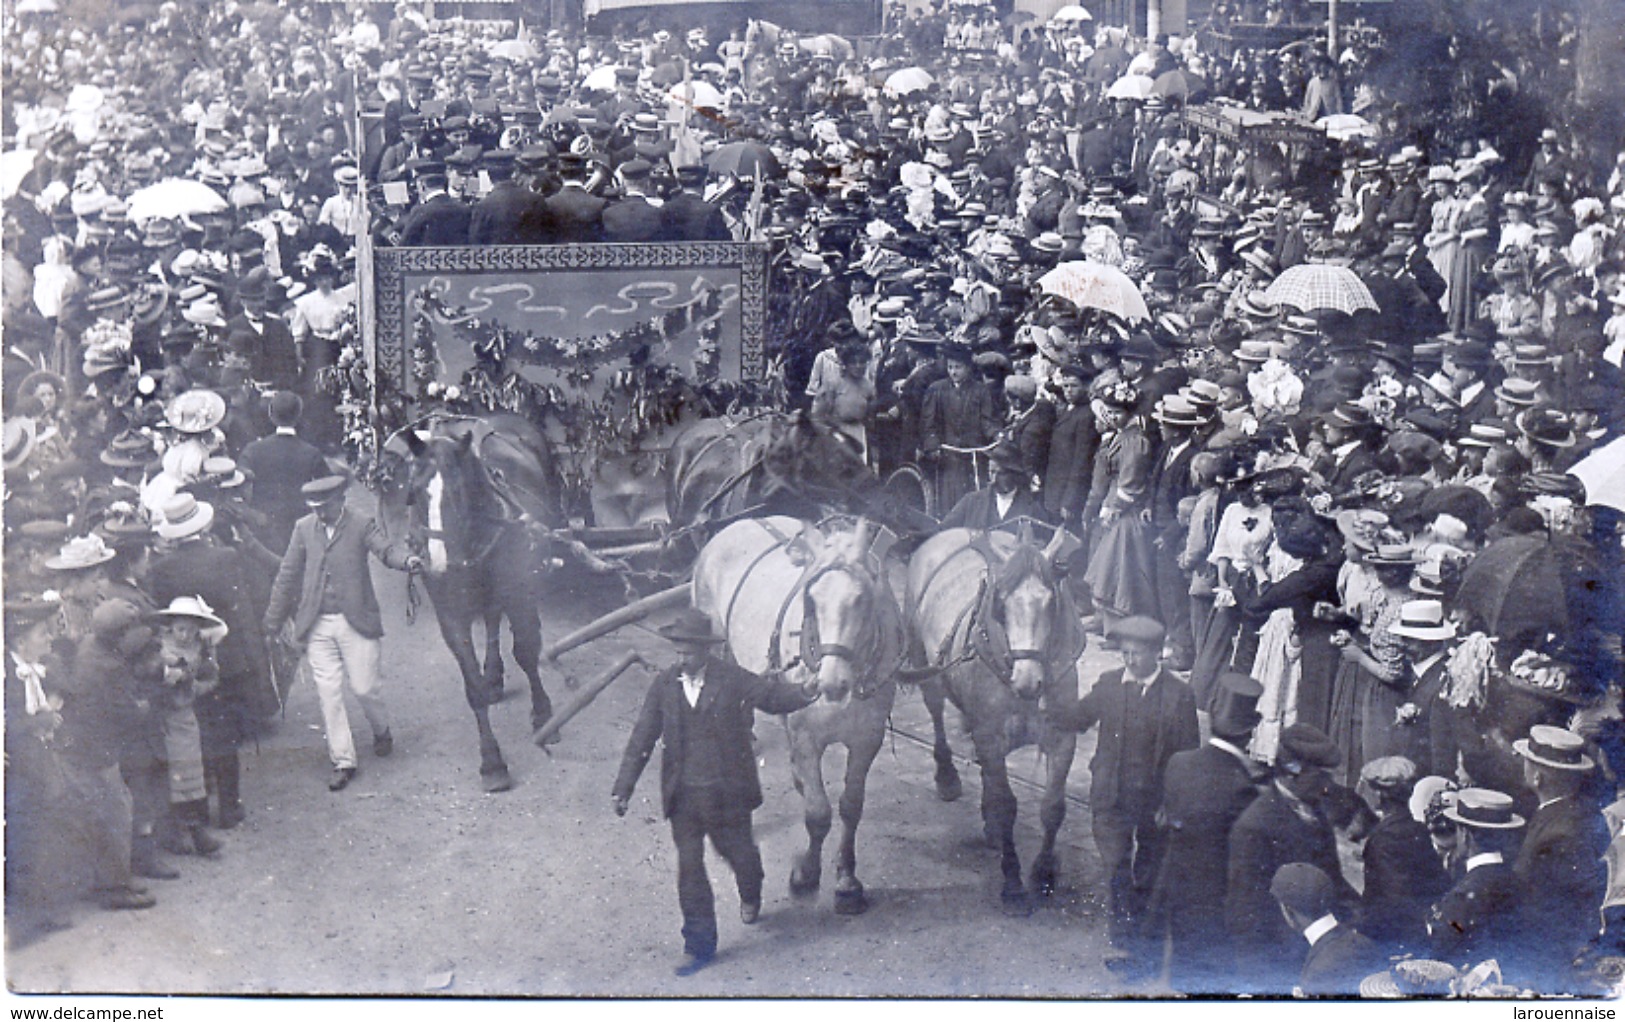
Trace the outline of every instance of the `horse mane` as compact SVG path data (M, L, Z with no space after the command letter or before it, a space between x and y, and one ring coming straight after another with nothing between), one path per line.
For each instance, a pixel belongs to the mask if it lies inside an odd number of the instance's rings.
M1030 576L1037 575L1047 587L1054 588L1055 580L1051 566L1040 550L1029 542L1021 541L992 575L991 583L999 596L1006 596Z

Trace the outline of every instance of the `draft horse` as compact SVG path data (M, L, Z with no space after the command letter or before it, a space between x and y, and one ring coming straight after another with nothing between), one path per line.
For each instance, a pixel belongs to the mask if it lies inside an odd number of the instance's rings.
M479 727L482 784L487 792L507 791L514 784L489 721L489 708L504 697L501 622L506 617L512 632L511 653L530 684L532 729L539 729L553 714L539 671L542 637L538 605L548 553L545 531L560 524L557 478L548 446L537 430L521 417L499 413L487 416L437 418L400 431L385 446L380 466L380 517L387 532L401 535L425 563L424 583L442 635L463 676L465 696ZM475 620L483 622L485 637L483 664L472 633Z
M949 528L920 545L908 564L907 602L914 659L924 662L921 688L933 723L939 797L957 799L960 785L944 727L944 696L960 710L970 731L982 780L981 807L985 837L1001 854L1003 903L1011 914L1024 914L1032 908L1014 841L1017 804L1006 765L1006 757L1035 733L1046 762L1046 782L1039 809L1044 838L1032 866L1032 885L1041 895L1053 892L1057 875L1056 838L1065 815L1065 785L1076 750L1076 733L1049 723L1049 713L1076 698L1076 662L1087 640L1065 585L1053 567L1064 554L1066 533L1058 529L1048 547L1039 549L1025 526L1019 535Z
M835 911L844 914L862 913L868 905L856 871L855 837L863 812L868 772L882 745L896 690L896 673L904 645L903 618L884 576L886 554L894 537L863 522L840 519L816 525L785 516L742 519L723 529L703 547L695 565L692 585L693 605L709 615L738 664L755 673L782 672L788 680L819 691L818 701L785 717L795 786L803 798L808 845L793 864L789 885L793 894L809 895L820 887L822 846L832 827L832 814L823 774L823 755L832 744L846 746L844 786L838 803L842 827L836 864Z

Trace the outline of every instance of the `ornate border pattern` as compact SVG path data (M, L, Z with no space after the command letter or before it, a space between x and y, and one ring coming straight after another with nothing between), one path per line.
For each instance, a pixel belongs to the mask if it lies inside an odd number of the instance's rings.
M764 343L770 246L764 243L730 242L683 242L671 243L379 248L375 252L375 286L378 373L396 381L403 392L410 392L408 347L409 321L405 283L406 275L427 273L490 274L537 271L584 272L600 269L654 269L703 267L738 268L741 272L741 375L759 379L765 372Z

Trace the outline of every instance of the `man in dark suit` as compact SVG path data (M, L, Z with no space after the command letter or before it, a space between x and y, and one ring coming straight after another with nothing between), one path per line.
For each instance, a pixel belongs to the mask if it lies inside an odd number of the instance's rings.
M270 279L268 271L259 266L244 275L238 286L236 296L242 311L227 322L226 347L233 355L247 363L251 379L264 386L287 389L297 386L300 378L298 351L290 327L281 319L268 313Z
M1081 366L1069 364L1060 368L1062 396L1066 403L1057 415L1043 477L1042 490L1046 507L1054 518L1081 536L1080 518L1091 486L1093 458L1100 442L1096 420L1088 399L1089 370Z
M1353 904L1357 896L1342 877L1333 828L1319 804L1332 785L1328 769L1341 761L1341 753L1329 737L1309 724L1295 724L1282 731L1271 785L1240 815L1230 833L1225 916L1237 958L1237 976L1242 978L1232 992L1287 994L1298 980L1301 937L1288 927L1269 891L1277 869L1290 862L1305 862L1318 867L1333 881L1339 904Z
M597 242L602 240L602 214L607 204L605 200L587 191L585 184L588 166L587 158L575 153L565 153L560 157L559 168L563 186L545 200L553 232L548 242L556 244Z
M1525 780L1539 800L1512 869L1522 888L1525 979L1543 994L1576 993L1582 987L1570 966L1581 948L1598 935L1601 908L1609 885L1604 859L1611 838L1604 817L1583 791L1589 776L1595 769L1595 761L1586 753L1584 739L1570 730L1535 724L1527 738L1513 742L1515 751L1523 757Z
M1362 767L1359 788L1379 819L1367 836L1362 852L1363 885L1358 922L1359 930L1389 953L1419 952L1426 947L1426 918L1429 907L1450 888L1450 879L1434 849L1426 825L1412 816L1408 803L1418 775L1415 763L1401 756L1387 756L1370 761Z
M1504 857L1510 853L1525 822L1514 810L1514 798L1503 793L1482 788L1465 788L1456 793L1454 804L1445 808L1444 816L1456 825L1459 854L1466 873L1431 909L1427 923L1431 957L1459 967L1470 967L1491 958L1507 963L1518 962L1525 945L1520 907L1521 885Z
M1180 500L1193 494L1189 464L1201 448L1196 433L1206 425L1207 417L1186 399L1174 393L1159 401L1152 415L1160 428L1162 445L1152 468L1149 484L1150 503L1148 512L1155 540L1154 561L1160 615L1168 627L1173 670L1189 670L1194 662L1195 648L1187 578L1176 563L1184 545L1184 528L1177 519Z
M1014 444L1038 485L1042 486L1042 470L1046 468L1056 416L1056 408L1053 402L1037 400L1038 384L1034 377L1024 374L1013 374L1005 378L1003 385L1007 410L1007 421L999 436ZM1034 498L1042 498L1040 490Z
M1153 893L1153 910L1166 921L1171 944L1169 984L1174 989L1191 995L1224 992L1232 980L1235 960L1224 918L1230 828L1259 794L1258 785L1268 779L1267 769L1244 752L1259 719L1256 704L1263 687L1243 672L1227 671L1219 676L1209 742L1196 749L1179 752L1171 756L1164 777L1160 825L1165 829L1167 848Z
M1046 520L1048 516L1031 491L1029 472L1020 451L1009 441L1001 441L988 455L993 478L990 485L966 495L942 519L940 529L959 527L980 530L992 529L1024 518Z
M705 613L689 609L658 631L676 647L681 661L661 672L651 685L629 739L611 795L615 814L624 816L637 781L657 742L662 743L661 800L678 853L678 890L686 957L676 968L677 976L688 976L707 965L715 956L718 936L714 900L704 862L706 837L734 871L739 892L741 922L754 924L760 911L763 866L751 829L751 813L763 802L750 734L755 710L786 714L810 705L817 697L783 681L752 674L717 657L713 651L721 642Z
M1132 981L1147 978L1160 965L1160 944L1154 941L1149 924L1149 901L1166 834L1155 823L1163 797L1163 781L1169 760L1180 751L1198 748L1200 736L1194 696L1188 685L1161 668L1159 662L1164 636L1163 625L1148 617L1130 616L1117 621L1110 636L1119 644L1125 667L1103 673L1084 697L1056 712L1056 725L1082 732L1100 724L1095 756L1090 763L1093 836L1110 881L1108 934L1117 956L1108 959L1107 966Z
M512 150L496 149L484 154L485 167L493 183L492 190L475 204L470 213L468 242L474 245L514 245L539 243L546 235L546 201L538 194L514 179L516 154Z
M313 480L329 474L327 463L318 448L296 435L303 408L301 397L289 389L273 393L268 403L268 413L276 432L249 443L243 450L238 460L240 466L252 471L255 483L251 505L266 518L264 526L256 531L256 538L278 556L285 552L295 524L307 511L300 488Z
M704 199L701 191L708 171L702 165L679 167L677 177L682 189L680 193L668 199L660 209L664 223L662 241L731 241L731 234L720 208Z
M399 229L401 246L459 246L467 244L470 236L470 206L448 194L448 179L443 168L431 166L420 170L417 175L419 202L402 219Z
M1272 879L1270 891L1288 925L1310 944L1293 993L1298 996L1314 997L1325 996L1351 997L1358 994L1362 979L1382 969L1386 962L1376 944L1336 917L1337 898L1334 884L1324 871L1309 863L1295 862L1280 866Z
M665 229L665 221L661 207L648 193L653 166L646 160L637 157L622 164L619 171L623 184L622 197L606 206L601 214L604 242L646 242L659 240Z
M305 484L301 491L312 512L298 521L274 582L263 625L267 636L278 636L284 624L292 620L292 641L302 647L321 702L333 771L328 789L342 791L357 773L356 750L343 697L346 683L361 705L374 734L374 754L383 758L393 751L393 742L378 676L379 647L383 629L368 562L369 553L391 568L416 572L423 562L399 545L392 546L372 519L344 507L348 477L334 474Z
M1371 441L1380 432L1363 406L1350 402L1343 402L1324 415L1321 420L1325 452L1315 469L1325 482L1327 489L1335 495L1350 492L1359 476L1377 467Z

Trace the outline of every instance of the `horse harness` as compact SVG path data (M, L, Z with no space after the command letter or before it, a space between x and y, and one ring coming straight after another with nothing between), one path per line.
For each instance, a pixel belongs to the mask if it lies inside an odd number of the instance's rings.
M1015 665L1021 660L1030 660L1045 663L1049 658L1046 650L1011 647L1004 627L995 610L994 574L1005 562L992 547L987 532L972 530L966 548L983 558L987 571L980 580L975 595L958 614L939 646L934 664L914 673L921 675L938 674L972 661L979 661L1007 686L1012 683ZM946 566L959 555L957 551L937 564L920 589L922 597ZM958 656L950 660L953 649L961 642L963 646ZM916 606L909 609L911 617L919 611Z
M819 636L817 620L810 593L811 586L825 575L837 572L856 574L852 565L841 563L817 564L809 563L786 595L778 610L768 648L769 668L776 672L787 671L800 662L816 673L826 655L843 659L855 668L860 662L859 652L844 644L822 642ZM756 523L774 539L774 543L763 550L748 564L728 602L723 621L724 635L731 634L731 622L734 609L749 577L768 556L786 548L806 534L810 526L803 522L794 536L787 535L766 519L755 519ZM799 595L802 602L802 625L799 654L787 663L781 661L782 636L789 609ZM865 685L861 680L854 685L853 695L861 699L871 697L879 686ZM858 671L861 679L885 672Z

